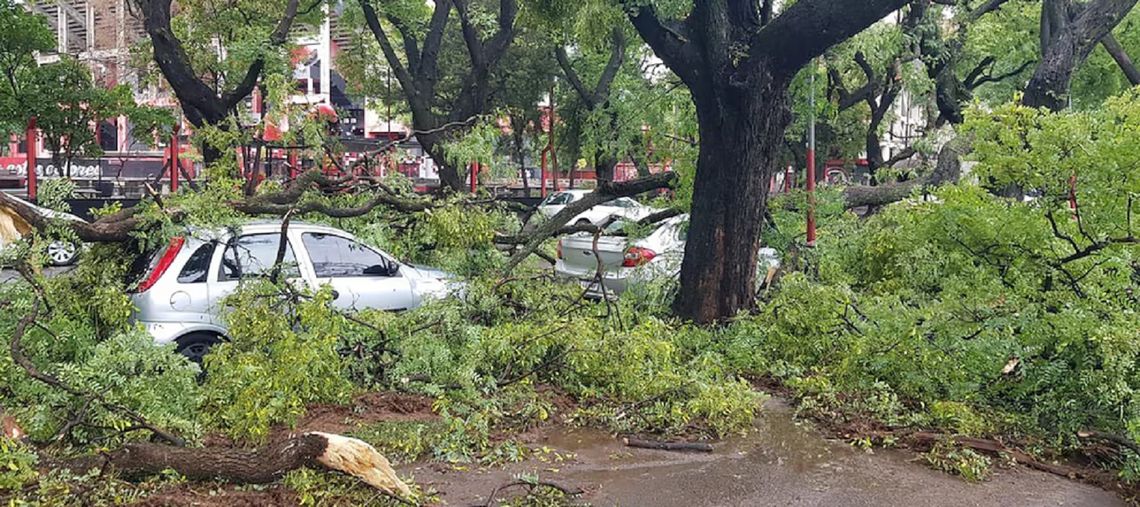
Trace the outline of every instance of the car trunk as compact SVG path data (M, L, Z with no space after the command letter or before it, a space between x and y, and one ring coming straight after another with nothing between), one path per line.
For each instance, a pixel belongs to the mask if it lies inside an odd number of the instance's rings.
M562 260L567 268L576 272L586 273L591 275L596 272L598 261L593 249L593 236L589 235L569 236L562 239ZM603 263L603 271L612 272L621 268L624 258L624 253L627 247L627 239L623 237L607 236L601 236L598 240L597 251Z

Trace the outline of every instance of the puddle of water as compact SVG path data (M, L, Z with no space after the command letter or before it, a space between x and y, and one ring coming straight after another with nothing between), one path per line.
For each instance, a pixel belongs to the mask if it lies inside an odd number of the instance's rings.
M792 408L776 397L767 402L751 433L714 444L714 453L684 453L627 448L611 434L591 429L553 429L541 443L563 456L573 453L571 460L533 460L500 468L470 472L448 472L440 465L422 465L401 472L414 474L420 484L431 484L449 505L465 505L485 501L486 494L518 473L527 473L581 487L587 491L584 500L598 506L612 505L666 507L788 505L920 505L924 507L970 505L1046 505L1115 506L1124 504L1111 493L1038 472L1019 469L1001 472L989 483L971 484L912 462L916 456L902 451L878 450L873 454L857 450L844 443L825 440L818 432L794 420Z

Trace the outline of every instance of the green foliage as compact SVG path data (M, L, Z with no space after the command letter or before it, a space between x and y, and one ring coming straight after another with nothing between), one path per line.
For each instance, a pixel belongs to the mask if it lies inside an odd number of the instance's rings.
M356 376L382 385L398 384L442 396L435 407L449 429L445 441L435 447L436 456L449 460L467 460L488 452L495 454L491 433L497 428L525 429L555 417L602 424L619 431L692 432L723 435L747 429L761 398L746 384L735 379L719 354L707 352L700 344L711 342L710 332L632 311L633 301L608 310L605 304L582 305L579 287L536 280L507 281L476 279L469 282L461 299L440 301L411 312L369 321L383 328L382 334L370 330L345 347L375 354L353 357L352 362L374 365L368 372L353 366ZM568 411L533 391L536 384L552 385L574 399L579 409Z
M31 12L23 5L10 0L4 0L0 5L0 64L0 70L6 78L0 88L0 131L7 133L21 132L26 126L28 110L23 101L27 96L28 83L32 78L36 70L36 53L53 50L56 46L52 30L48 25L46 19Z
M383 421L360 428L352 432L351 436L367 442L383 452L385 456L394 464L408 463L432 456L433 448L443 439L447 430L444 424L432 421Z
M13 363L7 346L0 356L0 404L19 420L33 441L40 442L60 438L64 444L82 446L97 443L108 445L146 435L122 431L136 424L119 410L107 409L108 405L121 406L189 438L199 435L197 368L174 353L171 347L157 347L150 336L127 323L131 307L121 276L125 268L104 246L90 251L71 276L38 279L43 286L49 311L41 313L37 325L28 328L22 342L22 351L41 370L86 393L99 393L100 401L85 395L75 396L31 378L24 369ZM0 334L10 337L17 321L30 311L33 292L25 283L0 284L0 300L10 303L0 321ZM75 425L60 437L69 420L83 412L83 424Z
M5 436L0 436L0 492L5 491L18 490L36 478L38 473L35 467L38 458L34 452L19 442L10 439Z
M1041 196L1025 203L998 197L975 185L946 186L933 192L930 199L900 202L861 222L846 218L824 222L807 274L788 274L753 316L742 317L726 330L722 346L732 368L783 378L796 389L805 409L831 418L860 417L903 426L921 424L970 435L1002 434L1029 437L1059 447L1078 445L1077 432L1088 427L1134 437L1139 426L1140 344L1137 340L1136 245L1131 233L1132 198L1138 190L1136 183L1139 97L1131 92L1094 111L1050 114L1017 106L1004 106L991 113L974 111L966 127L975 137L976 174L989 188L1016 186ZM985 465L969 453L960 453L945 465L968 477L982 477ZM1069 208L1070 180L1076 174L1077 211Z
M294 303L278 288L266 282L249 282L227 299L228 341L215 348L206 360L206 369L210 372L206 380L204 410L212 424L233 436L256 441L265 439L272 425L294 423L304 412L306 404L345 401L351 387L341 374L341 360L335 347L346 321L330 308L331 290L325 289L311 297L301 296Z
M957 475L970 482L979 482L988 478L991 474L991 459L970 449L959 447L949 441L938 441L932 449L922 455L929 465L938 470Z

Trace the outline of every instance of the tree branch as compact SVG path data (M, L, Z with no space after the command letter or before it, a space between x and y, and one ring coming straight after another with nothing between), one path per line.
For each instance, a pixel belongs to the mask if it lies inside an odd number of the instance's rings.
M685 23L677 24L660 19L651 2L636 2L632 0L622 0L622 5L627 8L629 19L641 36L659 58L690 87L697 86L701 77L697 70L700 57L691 42L691 36Z
M676 174L672 172L661 172L647 177L625 182L613 182L600 185L596 190L586 195L581 199L566 206L532 233L525 246L511 257L503 271L508 273L540 246L542 242L557 232L574 217L595 206L617 198L635 195L657 189L669 187L674 184L677 178Z
M1137 68L1123 46L1118 41L1111 32L1101 38L1101 43L1105 49L1113 58L1121 69L1132 86L1140 86L1140 69Z
M359 0L367 25L381 48L389 67L393 72L401 86L409 96L415 96L418 91L416 81L400 60L382 26L375 10L371 4L370 0ZM445 13L448 9L437 4L436 9L445 9Z
M907 0L798 0L750 38L750 65L757 65L764 61L786 77L792 75L812 59L821 55L830 47L857 34L907 4ZM812 33L811 37L803 37L804 33Z

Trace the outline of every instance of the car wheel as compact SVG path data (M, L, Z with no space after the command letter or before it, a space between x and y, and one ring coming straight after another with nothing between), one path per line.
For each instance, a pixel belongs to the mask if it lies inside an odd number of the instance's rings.
M216 334L200 332L198 333L191 333L176 340L177 345L175 351L184 356L191 361L201 365L205 356L213 346L219 344L222 340Z
M50 243L47 248L47 255L49 263L54 266L65 266L73 264L77 258L79 253L79 248L73 243L58 240Z
M585 225L589 225L593 223L590 220L586 219L582 218L584 219L580 219L574 224L580 226Z

